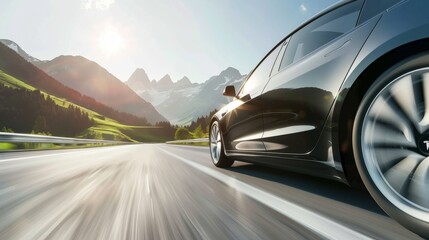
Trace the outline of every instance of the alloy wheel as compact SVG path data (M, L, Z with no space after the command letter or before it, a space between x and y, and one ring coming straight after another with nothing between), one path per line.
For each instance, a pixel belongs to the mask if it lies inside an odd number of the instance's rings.
M210 142L210 148L212 160L213 161L215 165L216 164L219 162L221 155L222 148L221 137L219 128L217 124L213 124L212 129L211 127Z
M429 223L429 68L422 68L409 72L395 79L385 86L373 98L363 117L361 128L360 146L363 162L367 173L378 190L392 204L403 212L416 218L423 222Z

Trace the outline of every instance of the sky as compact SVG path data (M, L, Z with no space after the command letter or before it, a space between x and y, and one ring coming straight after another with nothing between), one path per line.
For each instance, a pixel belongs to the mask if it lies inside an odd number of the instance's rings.
M122 81L126 81L137 68L143 68L151 79L158 80L168 73L175 82L186 75L192 82L203 82L229 67L235 67L243 74L247 74L265 55L273 47L291 31L320 11L338 1L336 0L60 0L0 0L1 11L0 16L0 38L13 40L32 56L44 60L50 60L61 55L80 55L98 63Z

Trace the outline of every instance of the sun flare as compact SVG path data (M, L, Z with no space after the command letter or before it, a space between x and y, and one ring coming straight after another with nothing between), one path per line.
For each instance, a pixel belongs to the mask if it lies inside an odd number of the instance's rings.
M105 54L109 56L117 55L124 47L124 38L122 34L115 28L111 26L107 26L104 30L99 36L98 41L98 45L101 51Z

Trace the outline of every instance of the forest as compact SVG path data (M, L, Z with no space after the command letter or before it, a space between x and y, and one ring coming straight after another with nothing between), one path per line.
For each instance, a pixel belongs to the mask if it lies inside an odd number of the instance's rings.
M93 120L85 113L73 105L69 105L67 109L57 105L50 97L43 94L38 90L33 91L8 87L0 84L0 129L8 131L27 133L33 132L49 135L73 137L88 128L94 124Z
M51 97L42 93L38 89L33 91L26 89L13 88L0 84L0 130L4 132L34 133L57 136L74 137L94 125L94 120L79 108L71 104L67 108L57 105ZM159 128L155 133L171 137L177 139L187 139L208 137L208 131L211 118L216 111L215 109L206 116L202 116L193 121L190 125L182 127L172 125L168 122L160 122L154 125ZM127 122L149 125L145 120L128 114L120 113L116 116ZM102 112L110 111L115 112L116 111L100 104L100 108L107 108ZM98 105L95 100L92 105ZM134 134L130 132L127 134Z
M216 108L215 110L211 111L208 115L199 117L196 120L192 121L190 125L181 127L176 126L176 131L174 136L175 140L181 140L197 138L205 138L209 136L209 130L212 116L217 112Z

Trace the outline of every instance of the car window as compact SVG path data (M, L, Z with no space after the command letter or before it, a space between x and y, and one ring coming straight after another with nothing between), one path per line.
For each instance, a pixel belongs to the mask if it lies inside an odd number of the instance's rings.
M238 97L240 98L249 94L252 96L257 95L262 92L263 88L269 79L274 63L283 44L279 44L275 49L271 51L269 55L262 61L252 73L241 88L240 93L239 91Z
M394 5L400 2L402 0L378 0L376 1L365 1L362 12L359 19L359 24L363 23L364 22L382 12Z
M281 63L280 68L281 69L301 59L315 50L352 29L356 26L357 21L362 3L360 0L343 6L328 13L310 23L298 31L291 37Z

